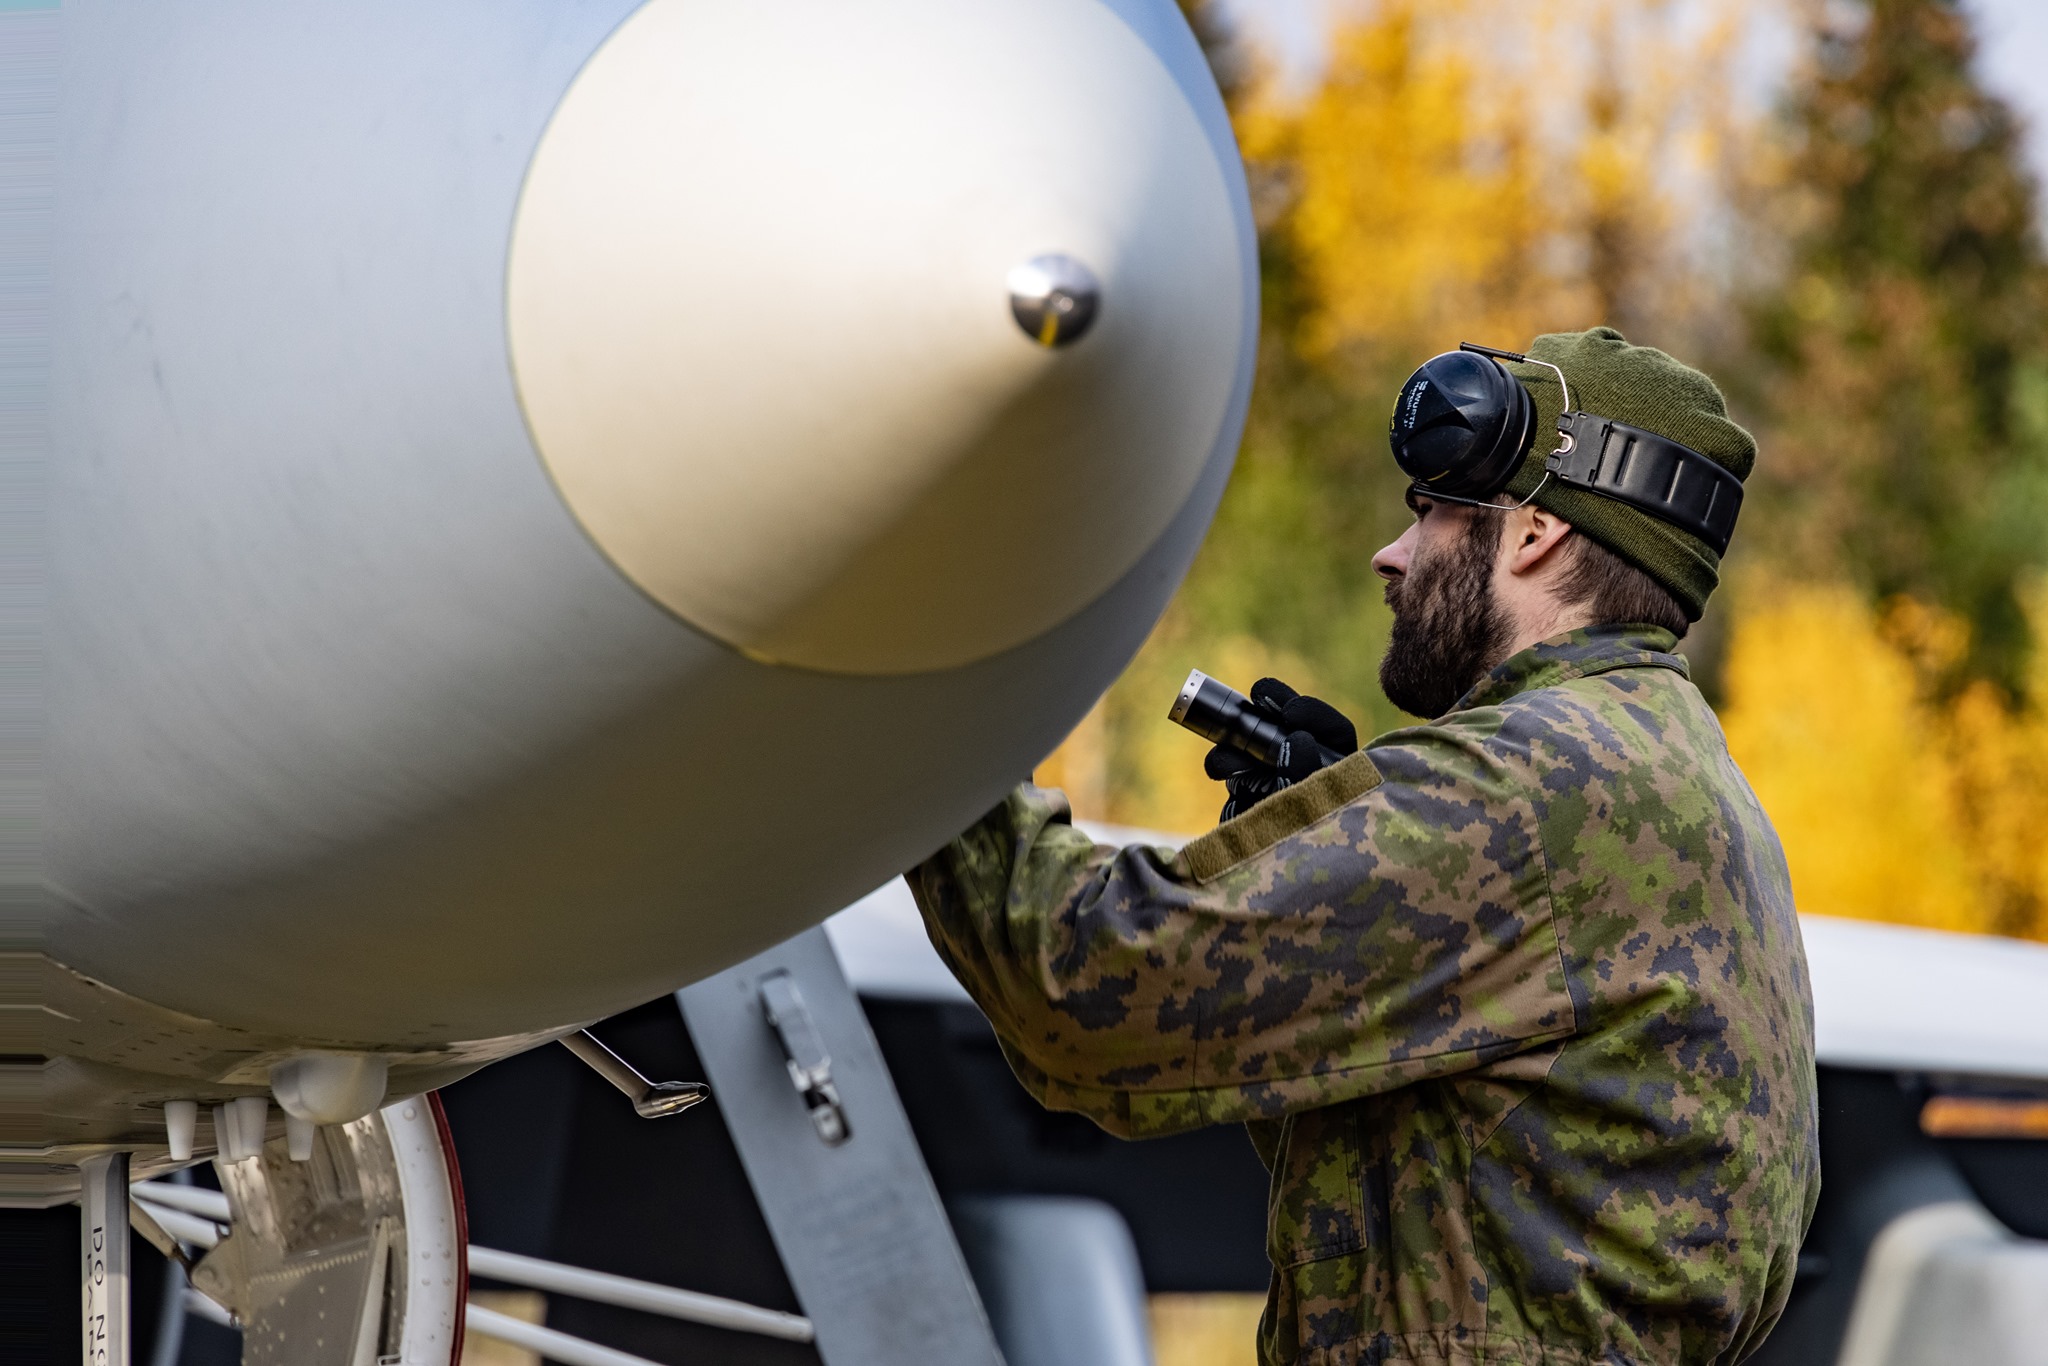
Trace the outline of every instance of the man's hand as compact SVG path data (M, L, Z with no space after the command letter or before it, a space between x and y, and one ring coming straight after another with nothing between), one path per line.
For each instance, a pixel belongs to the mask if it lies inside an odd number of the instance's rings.
M1218 744L1208 754L1204 767L1209 778L1225 782L1229 795L1219 818L1226 821L1241 813L1266 796L1303 779L1338 759L1358 751L1355 726L1326 702L1300 694L1280 680L1265 677L1252 686L1249 695L1254 703L1274 717L1289 734L1288 750L1280 766L1268 765L1234 748Z

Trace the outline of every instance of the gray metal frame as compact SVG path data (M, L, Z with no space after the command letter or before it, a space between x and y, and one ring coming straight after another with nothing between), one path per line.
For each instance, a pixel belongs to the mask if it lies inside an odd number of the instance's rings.
M816 1332L816 1345L827 1366L892 1366L901 1362L943 1361L952 1366L997 1366L1002 1361L986 1313L867 1022L822 929L814 929L676 995L794 1289ZM795 1068L763 1006L763 986L797 989L816 1040L829 1052L830 1083L847 1132L841 1141L827 1142L827 1126L815 1119L818 1060L809 1056Z

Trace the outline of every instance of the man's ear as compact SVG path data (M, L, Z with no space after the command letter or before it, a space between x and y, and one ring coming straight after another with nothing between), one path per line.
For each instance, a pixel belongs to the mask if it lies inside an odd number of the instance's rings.
M1552 511L1531 503L1510 514L1506 550L1506 567L1511 574L1524 575L1561 562L1559 548L1572 530L1571 525Z

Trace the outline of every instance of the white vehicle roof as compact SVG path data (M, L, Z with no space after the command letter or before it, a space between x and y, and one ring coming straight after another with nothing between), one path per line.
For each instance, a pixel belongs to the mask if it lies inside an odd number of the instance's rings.
M2048 1080L2048 945L1992 936L1972 935L1822 916L1801 917L1815 997L1817 1053L1821 1061L1840 1065Z
M1844 1066L2048 1080L2048 945L1830 917L1801 917L1815 1000L1817 1053L1821 1062ZM855 990L873 997L969 1003L969 999L932 947L906 885L897 878L828 920L825 929ZM1145 831L1084 824L1089 833L1102 842L1178 846L1182 839Z

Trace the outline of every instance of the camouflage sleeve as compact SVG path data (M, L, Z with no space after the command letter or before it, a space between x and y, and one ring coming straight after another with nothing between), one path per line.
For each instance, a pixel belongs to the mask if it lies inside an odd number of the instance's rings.
M1020 1079L1047 1106L1084 1113L1115 1133L1144 1137L1214 1123L1271 1118L1457 1072L1569 1034L1574 1026L1532 806L1480 745L1409 731L1415 742L1357 755L1273 797L1182 850L1101 847L1072 827L1063 796L1026 785L907 877L939 952L991 1020Z

